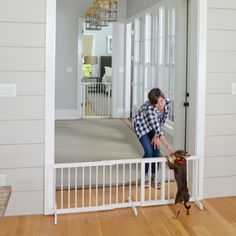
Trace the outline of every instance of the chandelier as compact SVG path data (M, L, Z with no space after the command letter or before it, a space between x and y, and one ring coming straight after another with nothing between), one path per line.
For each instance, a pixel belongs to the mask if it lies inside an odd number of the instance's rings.
M102 27L107 26L109 22L113 22L117 21L117 12L118 14L117 5L118 0L95 0L92 6L87 10L86 15L86 30L101 30Z

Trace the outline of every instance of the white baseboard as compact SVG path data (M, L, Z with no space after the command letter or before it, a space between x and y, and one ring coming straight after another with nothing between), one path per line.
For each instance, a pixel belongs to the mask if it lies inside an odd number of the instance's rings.
M56 110L55 113L55 119L58 120L64 120L79 119L81 118L81 114L80 114L79 110L73 110L67 109L69 110Z
M112 118L125 118L125 114L124 109L116 109L113 111Z

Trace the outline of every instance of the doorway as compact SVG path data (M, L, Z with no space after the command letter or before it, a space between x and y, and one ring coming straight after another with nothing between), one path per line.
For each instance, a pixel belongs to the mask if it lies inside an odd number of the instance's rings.
M85 19L79 17L78 27L79 25L78 34L78 86L77 90L78 98L78 103L82 105L81 113L82 118L94 118L111 117L112 99L112 42L113 26L111 22L107 26L103 27L99 30L91 30L86 27Z
M191 139L188 144L189 150L192 154L204 156L204 135L205 101L205 78L206 56L206 30L207 2L203 0L199 0L197 1L191 1L190 6L190 18L191 26L190 39L189 58L190 64L188 68L190 76L192 80L189 84L190 92L192 92L193 96L190 100L190 107L189 109L192 115L192 119L188 122L191 127ZM44 200L44 214L53 214L53 173L51 166L54 162L54 123L55 115L54 111L55 105L55 42L56 34L55 36L56 10L56 0L49 1L46 1L47 6L46 27L46 57L45 80L45 177ZM201 186L203 186L203 160L202 158L200 165L201 172L199 178ZM201 199L203 195L202 189L201 188L200 199Z

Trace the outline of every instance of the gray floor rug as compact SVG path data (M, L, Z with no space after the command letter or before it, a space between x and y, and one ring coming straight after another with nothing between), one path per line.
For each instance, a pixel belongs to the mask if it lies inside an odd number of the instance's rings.
M82 120L66 121L56 121L55 130L55 163L66 163L90 161L94 161L118 159L137 158L141 158L143 154L141 146L134 132L120 119L80 119Z

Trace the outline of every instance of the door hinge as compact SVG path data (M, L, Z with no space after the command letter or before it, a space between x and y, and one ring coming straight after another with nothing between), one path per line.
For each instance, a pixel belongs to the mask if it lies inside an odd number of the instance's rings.
M183 103L184 107L189 107L189 102L185 102Z

